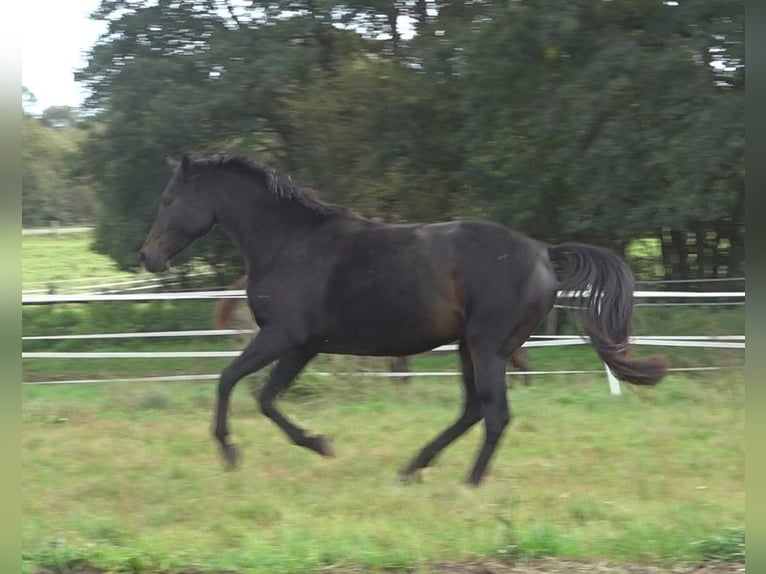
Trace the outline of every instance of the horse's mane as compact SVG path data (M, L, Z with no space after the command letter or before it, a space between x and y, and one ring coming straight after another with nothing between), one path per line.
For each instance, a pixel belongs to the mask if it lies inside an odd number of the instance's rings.
M257 181L274 197L295 202L311 211L321 214L347 214L352 213L346 207L330 204L319 200L314 191L307 188L302 188L295 184L289 176L281 176L271 169L261 165L255 164L242 156L230 156L223 154L194 159L194 164L199 167L219 169L239 174Z

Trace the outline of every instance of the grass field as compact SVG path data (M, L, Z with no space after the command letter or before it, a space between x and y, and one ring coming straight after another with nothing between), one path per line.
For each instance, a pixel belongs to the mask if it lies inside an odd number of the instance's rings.
M22 290L46 288L53 285L62 290L72 286L93 283L106 279L117 281L135 279L136 274L120 271L108 257L90 251L92 236L90 232L62 235L38 235L22 237ZM140 277L149 277L149 275L141 273Z
M27 572L84 561L100 567L143 572L192 568L202 571L300 572L347 564L381 568L412 566L484 556L526 558L549 556L577 559L672 563L717 557L738 558L744 534L744 383L740 371L716 378L670 376L658 389L610 396L602 379L581 376L514 390L510 396L516 417L481 489L461 485L482 435L478 427L449 448L419 483L403 486L394 474L423 443L455 417L461 398L456 380L418 379L406 386L371 381L301 381L297 384L324 390L307 396L289 392L280 405L306 428L329 435L339 455L330 461L290 445L278 429L257 411L245 383L236 389L232 411L233 435L245 453L239 471L223 472L209 431L215 389L211 383L123 384L23 388L23 560Z
M728 369L711 374L670 375L659 387L610 396L604 375L538 376L530 388L516 384L509 397L516 416L479 490L462 485L484 431L478 426L450 447L417 483L401 485L395 471L458 414L461 387L455 379L417 377L407 386L362 376L319 377L311 372L381 368L373 360L324 357L316 361L279 403L298 423L331 438L338 457L329 461L290 444L277 428L258 412L248 390L252 378L236 387L230 423L244 456L238 472L223 472L210 433L214 383L115 383L22 387L22 538L24 572L85 572L84 564L113 572L353 572L392 569L425 573L437 562L482 559L531 560L547 556L593 564L668 564L744 560L744 359L741 350L668 349L673 366L720 365ZM209 328L213 303L184 303L37 307L23 309L24 335ZM87 251L88 236L23 237L24 287L28 288L76 277L102 278L115 272L104 259ZM23 380L126 377L219 371L228 359L61 360L23 360ZM743 334L745 309L638 309L635 328L638 334ZM241 342L221 339L24 343L24 350L204 350L241 348ZM530 358L535 369L602 369L594 352L586 347L530 349ZM416 370L454 370L455 356L430 354L412 360Z

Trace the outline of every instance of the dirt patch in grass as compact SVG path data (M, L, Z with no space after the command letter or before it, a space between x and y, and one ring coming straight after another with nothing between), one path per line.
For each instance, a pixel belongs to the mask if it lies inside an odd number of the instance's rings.
M694 565L661 566L641 564L616 564L605 562L579 562L556 559L540 560L516 562L506 562L494 560L447 562L410 568L380 570L361 567L340 566L323 568L320 572L330 574L516 574L739 574L746 572L744 563L709 563ZM85 565L66 570L66 574L104 574L100 569ZM196 570L166 572L153 572L150 574L208 574ZM61 572L47 569L37 570L36 574L61 574ZM223 571L209 574L237 574L235 571Z

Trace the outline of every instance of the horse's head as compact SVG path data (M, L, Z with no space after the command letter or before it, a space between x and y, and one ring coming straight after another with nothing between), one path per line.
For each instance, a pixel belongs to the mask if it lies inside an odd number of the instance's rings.
M185 154L162 194L159 208L153 224L139 253L139 259L149 272L161 272L167 270L170 260L189 245L196 239L207 234L215 223L215 217L212 200L209 193L205 193L199 177L201 168Z

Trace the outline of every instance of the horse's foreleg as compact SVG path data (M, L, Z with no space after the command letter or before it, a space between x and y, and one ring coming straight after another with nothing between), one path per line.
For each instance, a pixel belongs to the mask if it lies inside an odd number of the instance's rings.
M272 332L264 330L259 333L233 362L223 370L219 379L216 412L213 433L220 445L226 467L231 468L236 466L238 455L236 446L229 441L228 414L231 393L237 382L244 377L261 369L278 358L289 349L288 339Z
M282 356L270 374L268 380L258 396L258 401L261 412L279 426L295 444L307 448L325 456L333 456L333 452L325 438L320 435L307 435L305 430L295 425L277 409L274 403L275 398L287 389L307 363L314 357L315 353L304 350L293 350Z

